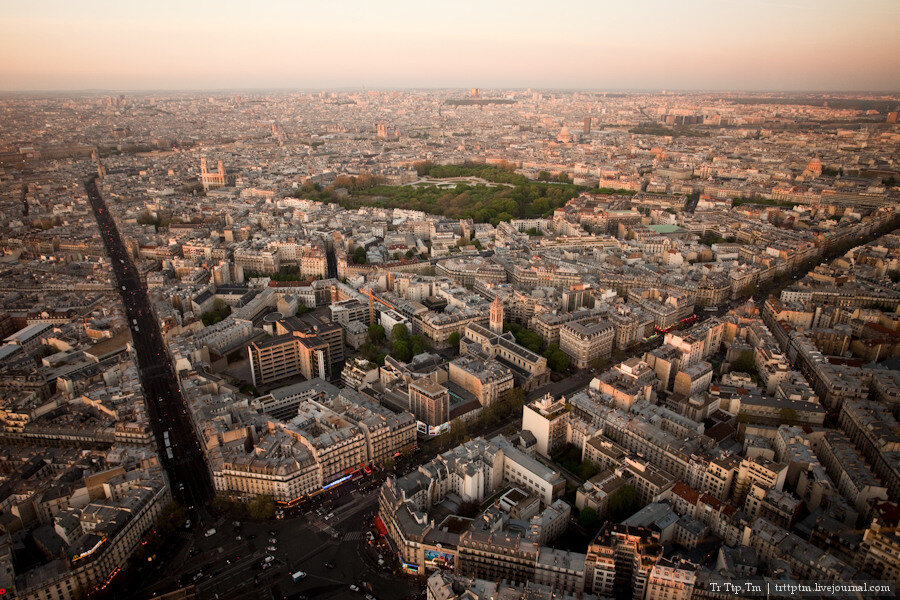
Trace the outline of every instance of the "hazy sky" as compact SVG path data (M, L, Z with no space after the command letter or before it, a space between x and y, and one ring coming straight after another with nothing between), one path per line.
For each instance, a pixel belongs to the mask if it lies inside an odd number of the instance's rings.
M0 0L0 90L104 89L293 88L508 87L612 89L900 90L900 0L605 0L583 1L428 0L408 1L346 0L295 1L43 0Z

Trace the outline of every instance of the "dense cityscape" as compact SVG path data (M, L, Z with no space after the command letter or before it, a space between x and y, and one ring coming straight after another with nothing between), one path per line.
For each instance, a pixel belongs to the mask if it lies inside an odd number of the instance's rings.
M356 91L13 94L0 97L0 246L0 465L0 588L7 597L49 600L92 598L331 598L724 600L759 583L772 594L811 582L896 584L900 579L900 194L898 95L570 92L547 90L360 90Z

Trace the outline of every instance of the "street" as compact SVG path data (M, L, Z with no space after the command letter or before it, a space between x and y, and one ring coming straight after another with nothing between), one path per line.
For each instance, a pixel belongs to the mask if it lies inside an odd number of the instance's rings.
M150 424L156 440L161 463L167 472L174 497L186 507L192 517L199 521L202 514L199 510L212 496L212 482L185 402L182 397L166 346L163 340L143 282L121 239L115 222L97 188L96 178L85 180L85 187L114 272L116 281L130 325L138 370L146 402Z
M299 600L304 597L330 599L362 597L369 592L380 600L399 600L416 597L421 591L421 583L412 578L395 573L396 565L384 541L372 527L380 486L388 472L381 471L348 483L287 512L286 518L270 521L234 521L225 515L196 530L161 572L150 574L142 597L150 598L183 586L194 585L200 598L221 600L247 598ZM299 571L306 574L296 584L290 575ZM356 585L361 592L351 591L350 584ZM208 537L205 532L214 528L216 532Z

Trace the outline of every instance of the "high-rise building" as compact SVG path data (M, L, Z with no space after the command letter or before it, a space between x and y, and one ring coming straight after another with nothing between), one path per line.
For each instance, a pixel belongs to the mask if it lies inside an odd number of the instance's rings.
M408 388L409 402L409 409L418 420L429 427L437 427L449 421L449 393L447 389L428 378L422 378L409 384Z
M386 127L383 123L379 122L376 126L376 137L379 139L386 139L387 137L386 131Z
M583 133L588 134L591 132L592 118L590 117L585 117L584 121L583 132Z

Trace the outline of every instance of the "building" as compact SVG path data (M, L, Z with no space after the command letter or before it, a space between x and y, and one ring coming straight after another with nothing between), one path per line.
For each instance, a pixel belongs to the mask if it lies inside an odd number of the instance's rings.
M549 506L557 498L565 492L565 481L559 472L522 452L502 436L498 435L490 441L503 452L504 459L503 470L503 478L510 482L537 495L545 506Z
M565 446L570 408L563 397L555 401L552 395L548 394L542 398L531 402L523 406L522 429L530 432L534 435L537 442L536 449L539 454L548 458L556 451Z
M339 389L319 377L306 381L276 389L265 395L257 398L252 403L261 412L272 416L277 419L282 420L290 419L297 414L297 410L301 403L317 398L321 399L334 397L341 393Z
M276 322L276 336L251 343L248 347L253 384L258 386L300 375L308 379L316 378L329 379L337 376L344 361L343 329L340 325L317 320L313 318L307 321L296 317L290 317Z
M688 562L676 561L661 557L652 568L648 577L646 587L645 600L691 600L696 580L696 567Z
M449 394L448 389L429 378L425 377L408 383L409 409L416 419L427 427L439 427L446 423L450 420L449 401Z
M497 361L489 359L485 360L471 356L462 356L452 360L448 365L448 379L474 395L477 400L482 407L489 406L500 400L508 398L515 385L512 370Z
M481 325L471 324L465 328L465 332L460 344L460 354L476 354L494 359L512 370L517 386L529 391L548 383L550 374L545 358L517 344L512 333L504 333L498 334Z
M490 307L489 324L489 329L494 333L499 335L503 333L504 311L504 307L502 302L498 296L492 302Z
M900 554L900 530L897 526L897 520L890 521L883 515L877 515L865 531L862 546L862 568L868 573L872 574L876 579L894 581L896 585L900 584L900 563L897 559ZM894 513L896 518L896 507Z
M213 172L208 171L207 164L207 158L201 158L200 173L200 179L204 191L220 188L226 186L226 172L222 161L218 161L217 166L217 170Z
M588 547L585 569L585 591L600 596L639 600L643 600L650 573L662 555L662 547L659 541L659 534L643 527L636 527L619 524L607 523L598 534Z
M615 334L615 328L607 321L588 319L565 323L560 330L560 349L572 358L572 365L579 369L584 369L589 367L593 361L611 356Z

